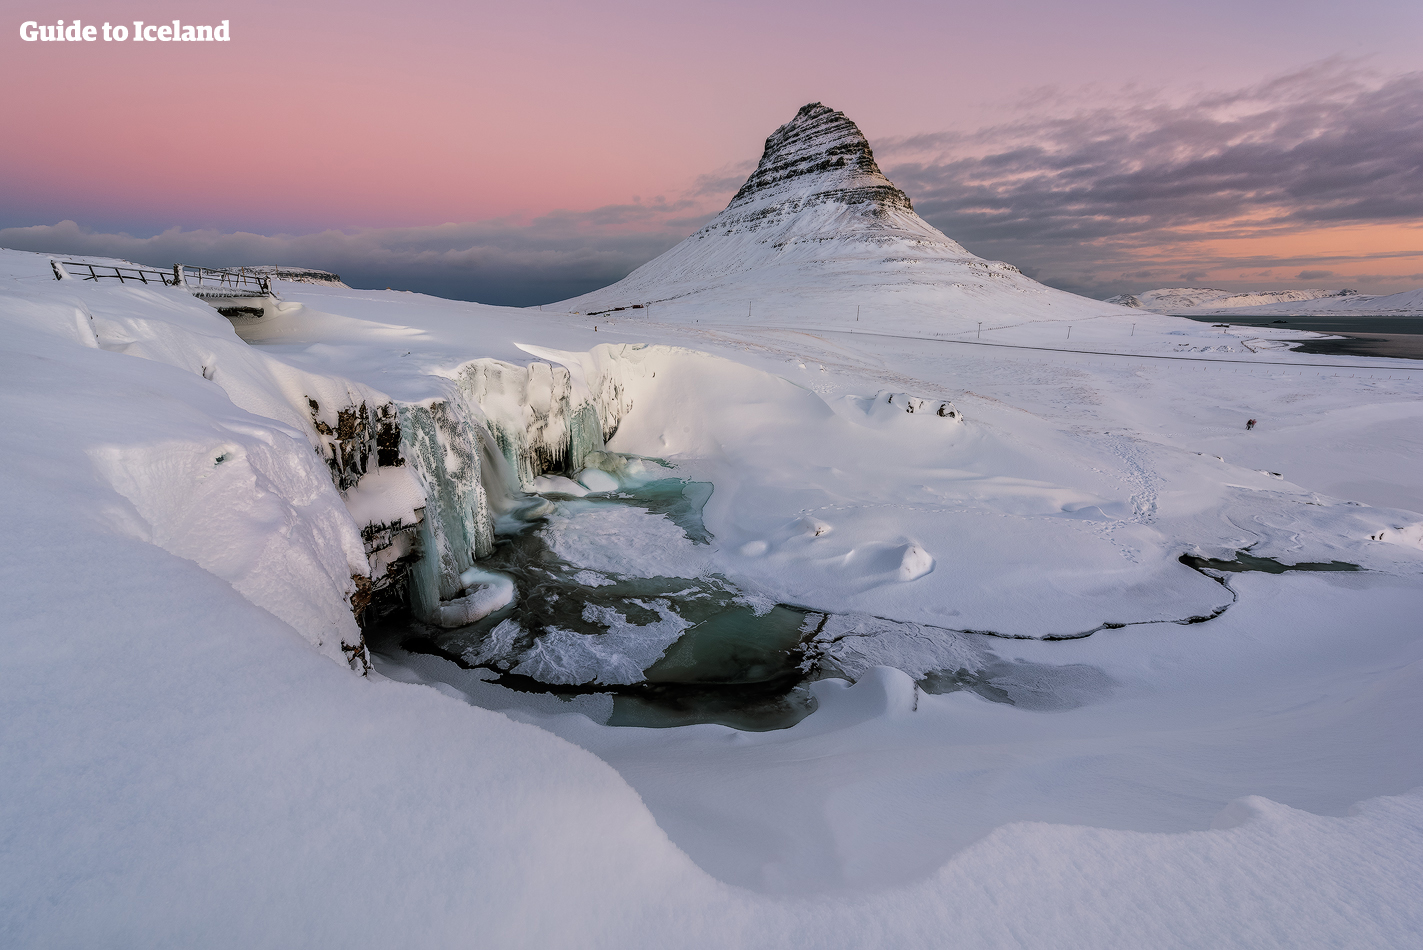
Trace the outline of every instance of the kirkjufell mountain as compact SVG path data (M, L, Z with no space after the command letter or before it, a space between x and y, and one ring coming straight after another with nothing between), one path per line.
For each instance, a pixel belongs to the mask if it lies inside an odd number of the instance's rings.
M846 114L812 102L767 139L759 164L725 209L692 236L614 284L563 303L568 309L585 314L651 304L656 320L841 325L858 321L876 326L963 331L981 320L1033 321L1078 318L1120 312L1114 306L1049 288L1025 276L1012 264L981 259L919 217L909 197L880 171L866 137Z

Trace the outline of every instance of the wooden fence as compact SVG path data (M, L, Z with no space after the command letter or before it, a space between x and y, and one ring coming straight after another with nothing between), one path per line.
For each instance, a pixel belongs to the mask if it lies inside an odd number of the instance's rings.
M87 280L116 279L121 283L155 284L185 287L201 295L204 291L224 293L230 295L271 296L270 278L264 275L246 272L244 268L236 271L177 264L169 271L139 266L98 264L85 262L51 260L51 265L57 280L72 279Z

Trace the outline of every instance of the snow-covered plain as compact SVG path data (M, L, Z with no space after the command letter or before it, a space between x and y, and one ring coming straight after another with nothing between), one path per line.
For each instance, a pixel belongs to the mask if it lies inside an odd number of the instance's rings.
M1012 275L906 285L897 240L925 241L940 273L988 271L929 233L885 234L878 216L865 240L787 242L785 179L767 175L773 195L738 195L725 252L672 252L679 289L651 309L579 314L489 307L407 294L277 282L283 302L269 317L233 325L182 290L55 282L44 256L0 251L6 507L4 663L0 665L0 933L11 946L513 946L1416 947L1423 943L1423 636L1423 376L1416 362L1292 354L1285 331L1216 327L1072 298ZM374 468L341 494L331 464L335 406L399 404L407 424L464 407L491 432L562 425L536 397L563 387L621 416L595 467L527 480L551 501L517 497L518 471L481 486L493 515L542 511L550 543L594 590L616 575L721 575L757 604L791 603L827 617L814 646L840 675L810 684L818 708L791 728L755 733L709 724L660 729L607 726L607 699L517 692L435 655L386 655L365 678L350 602L370 576L361 529L435 516L417 464ZM708 544L647 513L596 506L598 492L647 479L655 458L714 490L703 511ZM836 197L790 188L791 209L854 231L857 188L899 207L867 170L847 185L829 165ZM1362 571L1201 574L1178 557L1230 558L1241 549L1286 564L1341 561ZM581 658L633 677L679 629L661 612L655 650L612 623L607 654ZM935 674L989 675L1003 703L971 690L927 693ZM429 463L458 474L473 456L449 442ZM669 285L650 264L633 289ZM750 285L768 309L744 311Z

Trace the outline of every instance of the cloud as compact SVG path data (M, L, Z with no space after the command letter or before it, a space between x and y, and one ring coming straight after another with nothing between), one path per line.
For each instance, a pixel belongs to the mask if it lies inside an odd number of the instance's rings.
M1344 225L1415 225L1423 221L1423 71L1378 78L1346 62L1331 60L1241 91L1204 93L1181 103L1131 96L1066 115L1028 115L974 132L933 133L877 142L875 148L888 175L910 194L920 215L977 252L1036 265L1046 273L1082 273L1088 262L1119 261L1124 275L1158 268L1131 266L1131 262L1157 264L1172 251L1207 241L1271 239Z
M1159 103L1116 104L1063 117L1031 118L964 136L956 133L888 141L877 146L897 183L915 193L922 214L949 217L974 234L989 237L1094 237L1151 231L1253 215L1256 225L1423 218L1423 72L1397 76L1372 87L1357 73L1332 62L1243 91L1207 95L1178 106ZM939 153L929 161L895 161L925 152Z
M1241 90L1203 93L1175 100L1137 90L1110 98L1040 89L1025 108L1044 108L974 131L944 131L875 141L875 150L886 173L912 197L919 214L977 254L1016 263L1026 274L1066 290L1098 297L1176 282L1206 281L1227 289L1265 289L1331 277L1380 292L1407 289L1423 256L1423 72L1377 77L1347 62L1332 60ZM262 234L173 228L150 237L91 231L72 222L0 230L0 245L61 253L113 256L162 265L178 261L219 266L278 262L334 270L355 286L396 287L494 303L527 305L562 299L611 283L696 230L740 187L757 162L750 157L692 178L683 193L580 211L556 210L538 216L401 228L332 230L305 234ZM1361 247L1357 240L1332 240L1329 229L1392 229L1398 244L1387 250L1333 253L1331 247Z
M759 159L750 159L727 165L715 172L698 175L688 193L697 196L727 198L739 190L757 166Z
M496 304L529 305L564 299L617 281L639 265L674 245L704 221L692 203L655 201L649 204L615 205L584 212L557 211L526 221L511 219L421 227L341 230L278 235L171 228L151 237L91 231L69 220L53 225L0 229L0 246L53 253L115 257L163 266L176 262L217 266L284 263L335 271L353 286L407 289Z

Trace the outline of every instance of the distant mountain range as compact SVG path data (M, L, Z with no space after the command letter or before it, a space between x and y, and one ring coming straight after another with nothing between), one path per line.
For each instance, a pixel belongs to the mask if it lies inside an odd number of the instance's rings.
M1160 313L1168 314L1191 310L1197 313L1248 316L1315 315L1319 316L1380 315L1423 315L1423 289L1387 295L1368 295L1349 290L1334 292L1319 290L1234 292L1208 288L1164 288L1136 294L1122 294L1109 298L1104 302Z
M1161 313L1171 313L1187 309L1230 309L1263 305L1292 304L1333 296L1354 295L1354 291L1346 290L1335 293L1326 290L1312 289L1292 291L1259 291L1237 292L1205 288L1162 288L1135 294L1121 294L1109 298L1104 302Z

